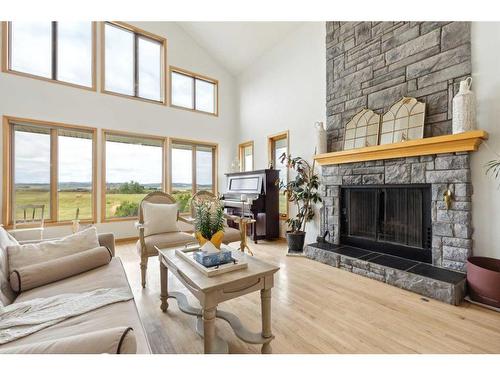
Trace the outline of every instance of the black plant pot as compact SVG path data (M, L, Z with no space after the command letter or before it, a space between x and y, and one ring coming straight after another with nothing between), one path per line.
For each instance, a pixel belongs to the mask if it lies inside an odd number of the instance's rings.
M301 232L287 232L286 235L288 246L289 252L302 252L303 250L305 239L305 232L299 231Z

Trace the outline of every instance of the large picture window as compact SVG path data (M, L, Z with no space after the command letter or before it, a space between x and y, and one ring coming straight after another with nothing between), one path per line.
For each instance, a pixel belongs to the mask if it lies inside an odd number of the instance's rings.
M95 36L95 24L89 21L73 22L27 21L4 22L4 42L7 46L3 69L5 71L36 77L88 88L95 89L95 69L94 64Z
M165 58L166 40L126 24L105 22L102 30L104 47L103 66L103 92L133 97L161 103L165 103L165 78L165 66L164 62Z
M280 182L286 184L288 181L288 170L286 166L280 162L280 158L283 153L288 154L289 140L287 131L281 133L268 137L269 161L273 165L275 169L279 170L279 174ZM280 192L279 201L279 213L282 218L288 218L288 203L286 195Z
M164 139L160 137L152 137L108 131L104 131L103 169L104 173L105 188L102 208L103 220L133 218L137 217L139 204L146 194L155 191L163 191L163 171Z
M5 221L9 225L16 220L23 219L23 207L30 205L44 206L44 219L48 222L67 222L77 218L86 221L94 221L95 209L95 178L95 129L70 125L4 117L4 129L7 149L4 155L7 159L7 170L3 172L10 188L3 192L6 196L6 216Z
M212 144L199 144L175 140L171 142L170 153L170 180L171 182L170 191L179 203L179 211L184 212L189 212L189 202L191 198L197 191L204 190L211 191L216 193L216 160L217 146Z
M214 79L178 68L170 67L170 91L170 102L171 106L216 115L218 115L218 81Z

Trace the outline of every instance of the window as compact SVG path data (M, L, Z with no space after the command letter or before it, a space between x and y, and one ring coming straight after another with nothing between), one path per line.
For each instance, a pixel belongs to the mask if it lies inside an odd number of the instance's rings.
M179 208L181 212L189 212L190 207L189 205L192 195L201 190L207 190L216 193L216 156L217 146L210 144L198 144L173 140L171 146L171 158L170 156L171 166L170 170L171 176L171 180L170 192L175 197L179 204Z
M8 159L4 173L7 179L9 188L4 192L6 205L5 210L5 221L9 225L13 223L14 218L21 219L23 214L22 206L31 205L44 205L44 217L47 222L66 222L77 218L87 221L93 221L95 209L94 183L95 161L94 155L95 143L95 129L52 123L5 117L6 123L5 134L7 149L5 154Z
M210 78L206 77L178 68L170 67L171 81L171 89L170 102L171 106L177 107L210 114L218 115L218 81Z
M286 166L280 162L280 158L283 153L288 154L288 131L268 137L269 155L269 161L274 167L280 171L279 175L281 183L288 183L288 170ZM279 208L280 216L284 218L288 217L288 206L287 197L281 193L279 199Z
M105 187L102 209L103 220L137 217L139 204L146 194L155 191L163 191L163 159L164 139L159 137L152 137L108 131L104 131L103 137L105 141L103 153L103 164Z
M239 155L240 167L240 171L246 172L247 171L251 171L254 169L253 154L254 145L253 141L248 141L250 142L246 142L239 145Z
M104 59L104 65L103 91L105 92L134 97L156 102L164 103L164 60L166 44L165 39L148 33L126 24L105 22L103 27Z
M53 22L47 21L32 22L17 21L6 23L6 42L8 46L8 53L4 70L89 88L95 89L94 78L94 31L95 27L92 22Z

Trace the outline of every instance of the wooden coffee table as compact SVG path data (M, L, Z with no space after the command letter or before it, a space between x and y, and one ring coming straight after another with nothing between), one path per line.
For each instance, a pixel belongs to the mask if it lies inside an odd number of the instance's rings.
M261 352L265 354L272 352L270 343L274 337L271 330L271 291L274 282L273 277L280 268L228 247L239 257L244 259L248 264L247 268L226 273L211 277L207 277L185 260L176 255L176 249L157 249L159 253L161 286L161 309L165 312L168 307L167 298L175 298L181 311L187 314L197 316L197 331L204 339L204 353L228 353L228 344L215 334L215 319L220 318L228 322L238 338L247 343L262 345ZM261 302L262 332L254 333L247 330L236 315L229 312L218 310L218 304L260 290ZM190 306L185 295L179 292L168 292L168 270L199 300L201 308Z

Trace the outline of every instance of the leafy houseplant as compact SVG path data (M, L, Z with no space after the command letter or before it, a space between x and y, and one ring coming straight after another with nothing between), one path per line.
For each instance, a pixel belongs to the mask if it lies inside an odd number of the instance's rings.
M500 175L500 157L499 155L499 159L495 159L491 160L486 163L486 174L489 175L490 175L496 179L498 179Z
M286 221L290 230L287 233L287 238L288 246L290 251L302 251L305 238L305 226L314 216L314 204L322 201L318 191L319 185L319 176L314 172L315 162L311 166L307 161L300 157L293 158L290 154L283 153L280 157L280 162L286 165L287 168L296 172L295 178L286 183L280 182L280 187L287 198L288 202L292 203L296 206L297 214L293 217L289 217Z
M195 214L194 226L195 228L195 235L201 246L208 241L212 242L216 248L220 249L224 232L223 233L224 225L224 208L218 200L216 201L204 201L194 202Z

